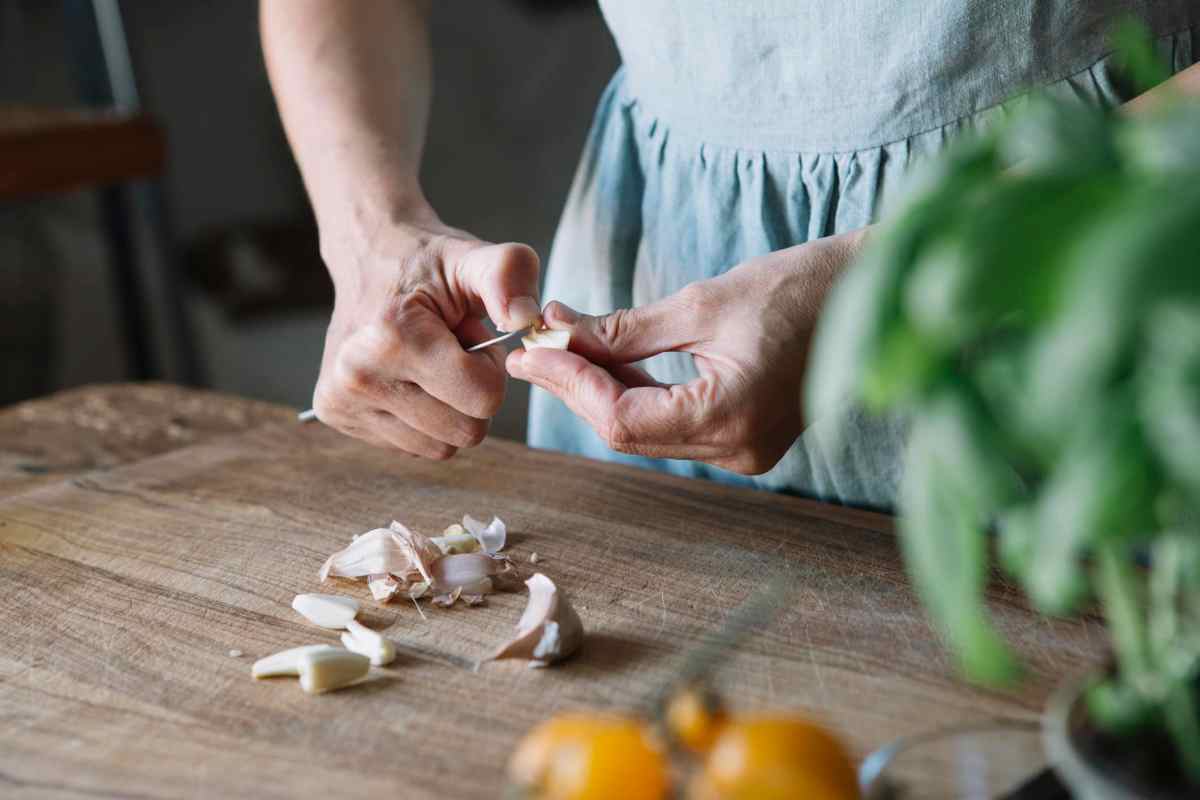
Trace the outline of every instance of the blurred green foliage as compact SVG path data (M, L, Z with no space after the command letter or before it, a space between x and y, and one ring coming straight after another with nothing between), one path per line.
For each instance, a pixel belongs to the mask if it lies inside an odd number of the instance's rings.
M991 685L1011 682L1019 673L1017 661L990 621L983 601L992 532L1001 569L1019 581L1036 607L1048 614L1069 614L1098 599L1111 630L1118 671L1088 693L1092 717L1115 732L1162 724L1171 731L1184 764L1200 780L1200 291L1200 104L1176 99L1139 118L1036 100L1001 129L960 145L928 168L917 189L887 222L832 294L819 328L808 385L811 415L835 413L851 401L911 417L912 427L899 503L903 548L914 584L968 677ZM1133 46L1130 66L1148 76L1154 61Z

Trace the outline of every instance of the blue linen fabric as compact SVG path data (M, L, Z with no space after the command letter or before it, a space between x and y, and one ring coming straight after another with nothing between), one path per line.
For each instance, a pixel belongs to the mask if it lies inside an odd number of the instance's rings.
M1108 35L1123 15L1144 20L1166 62L1177 72L1200 58L1200 0L609 0L600 3L624 62L600 102L549 258L544 295L592 315L652 302L759 255L870 224L911 165L939 152L954 138L1005 117L1033 88L1064 99L1110 106L1129 100L1131 90L1118 80ZM617 454L555 397L535 387L530 406L529 444L680 474L793 493L860 507L891 508L898 483L905 426L899 418L875 418L852 406L836 417L814 420L777 466L762 476L741 476L697 462L653 459ZM697 376L689 355L671 352L644 362L656 379L678 384Z

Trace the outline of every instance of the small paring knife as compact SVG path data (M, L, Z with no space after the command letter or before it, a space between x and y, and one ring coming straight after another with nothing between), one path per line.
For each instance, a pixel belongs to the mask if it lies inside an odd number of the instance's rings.
M476 352L496 344L504 342L515 337L524 335L530 332L533 326L518 329L505 333L493 338L466 348L466 352L471 353ZM315 410L311 408L301 412L297 416L298 421L303 423L319 421L316 414Z

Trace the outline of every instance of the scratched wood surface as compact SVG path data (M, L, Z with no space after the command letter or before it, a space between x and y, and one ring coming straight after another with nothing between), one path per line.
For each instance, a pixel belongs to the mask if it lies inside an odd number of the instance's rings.
M887 518L794 499L678 479L492 441L447 463L428 463L359 445L321 427L272 422L120 466L28 487L0 502L0 796L293 797L363 796L491 798L499 795L505 761L517 737L551 713L580 706L621 709L639 702L676 672L681 659L773 570L787 569L793 587L773 625L755 633L725 664L718 681L738 708L799 708L833 725L859 755L897 736L985 716L1035 716L1050 686L1097 656L1104 639L1096 622L1039 621L1002 585L991 597L998 625L1028 658L1031 681L1019 695L984 692L957 681L908 588ZM522 563L536 550L541 569L569 593L589 633L579 657L550 670L529 670L514 662L470 666L508 636L525 602L521 594L493 595L484 607L455 609L373 604L364 584L344 581L318 586L316 574L323 558L357 533L397 518L422 531L436 532L463 514L499 514L510 524L512 554ZM353 595L365 603L364 620L395 639L402 655L358 687L319 697L306 696L290 678L256 683L248 676L252 660L284 648L335 639L308 624L288 607L295 592L323 590Z
M270 421L284 421L294 417L294 409L240 397L158 383L88 386L0 409L0 498L86 471L110 468L236 431L249 429Z

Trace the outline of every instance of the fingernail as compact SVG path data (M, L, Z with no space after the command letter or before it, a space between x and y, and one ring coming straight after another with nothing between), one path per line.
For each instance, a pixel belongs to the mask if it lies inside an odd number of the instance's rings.
M579 320L579 314L573 309L561 303L552 303L549 307L552 311L554 317L563 322L570 325L576 324Z
M509 353L506 359L506 366L509 373L512 377L519 378L523 376L522 364L523 352L518 349Z
M541 315L541 310L539 304L532 296L522 296L511 299L507 308L508 320L511 326L510 330L528 326L538 321Z

